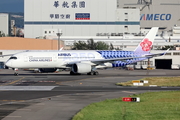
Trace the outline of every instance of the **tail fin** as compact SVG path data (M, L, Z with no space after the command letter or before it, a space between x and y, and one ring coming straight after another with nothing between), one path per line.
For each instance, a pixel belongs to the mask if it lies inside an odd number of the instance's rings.
M145 53L143 54L149 53L151 49L156 35L158 30L158 27L152 27L151 29L145 37L139 44L138 47L133 51L139 53Z

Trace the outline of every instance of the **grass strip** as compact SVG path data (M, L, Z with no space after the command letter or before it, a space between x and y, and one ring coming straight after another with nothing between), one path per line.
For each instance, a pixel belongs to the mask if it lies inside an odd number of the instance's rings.
M147 80L148 82L149 83L142 85L145 86L153 85L162 86L177 86L175 87L180 86L180 77L146 77L148 78L139 79L142 80ZM116 83L116 85L123 86L133 86L133 85L132 81L127 81L129 82Z
M141 102L138 103L134 102L124 102L123 103L122 98L112 99L111 100L107 99L107 100L97 103L93 103L87 106L78 113L73 117L73 120L179 120L180 118L180 91L164 91L162 92L149 92L136 95L137 94L135 94L129 97L140 97L141 101Z

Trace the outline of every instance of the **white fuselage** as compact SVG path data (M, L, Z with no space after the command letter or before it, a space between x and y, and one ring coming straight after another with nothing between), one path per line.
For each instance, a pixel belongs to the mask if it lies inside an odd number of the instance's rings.
M12 68L66 68L66 66L68 63L84 61L84 62L86 61L87 62L94 59L104 59L100 54L95 51L87 50L89 51L78 51L72 50L70 51L62 51L44 52L24 52L13 55L15 57L17 57L17 59L12 59L10 58L6 63L6 65Z

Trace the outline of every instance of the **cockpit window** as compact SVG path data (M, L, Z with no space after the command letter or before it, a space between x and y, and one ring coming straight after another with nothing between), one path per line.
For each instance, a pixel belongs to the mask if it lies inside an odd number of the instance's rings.
M11 59L17 59L17 57L13 56L11 57L9 58Z

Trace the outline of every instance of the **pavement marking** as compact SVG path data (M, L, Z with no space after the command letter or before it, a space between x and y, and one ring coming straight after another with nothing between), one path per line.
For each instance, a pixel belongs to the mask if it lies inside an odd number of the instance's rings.
M13 84L18 82L25 78L26 77L23 77L19 79L8 84Z
M37 103L39 104L35 104L38 105L45 105L45 103Z
M20 118L22 116L5 116L8 117L15 117L18 118L16 117Z
M18 91L16 90L21 91L25 91L23 90L30 91L38 91L36 90L41 91L46 91L44 90L50 91L56 87L57 86L0 86L0 91L3 90L11 91L9 90L13 91L14 90Z
M31 109L18 109L16 110L27 111L31 111Z
M4 84L5 85L0 85L1 86L5 86L13 84L18 82L25 78L26 77L23 77L10 83Z
M66 83L78 81L82 81L90 79L98 78L99 77L95 77L93 78L88 78L76 80L66 81L60 82L58 82L55 84L64 85L60 83Z
M56 84L60 85L64 85L61 83L66 83L79 81L83 81L91 79L96 79L100 78L101 79L108 78L112 78L113 76L108 77L110 76L106 77L102 77L104 78L100 77L97 77L87 78L75 80L67 81L60 82L56 82ZM123 78L125 77L120 77ZM119 77L118 76L118 78L119 78Z
M0 101L7 102L7 101L10 102L16 102L14 101L20 102L24 102L26 100L0 100Z
M133 92L127 91L123 91L121 92L130 93L136 93L138 92Z

